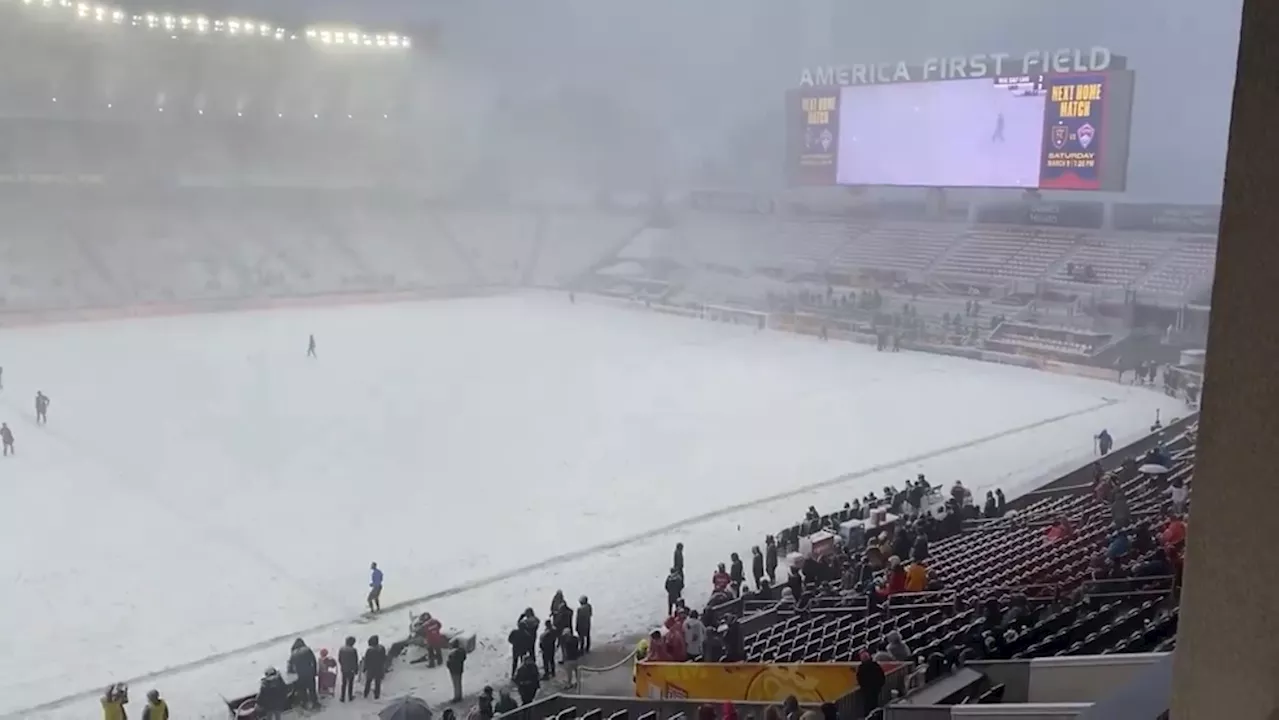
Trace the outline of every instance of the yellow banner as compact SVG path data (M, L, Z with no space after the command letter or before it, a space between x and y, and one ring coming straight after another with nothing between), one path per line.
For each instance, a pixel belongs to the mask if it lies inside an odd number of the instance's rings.
M780 702L792 694L802 703L833 702L857 687L856 664L809 663L779 664L739 663L738 664L691 663L641 663L636 666L635 691L637 697L656 699L665 698L687 698L703 700Z

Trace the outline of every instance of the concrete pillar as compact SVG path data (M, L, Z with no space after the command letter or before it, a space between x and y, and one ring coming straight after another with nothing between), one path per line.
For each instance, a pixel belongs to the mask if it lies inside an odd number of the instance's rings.
M1277 103L1276 0L1244 0L1210 327L1201 422L1173 684L1172 720L1247 719L1274 717L1277 701L1277 356L1275 304L1277 288Z

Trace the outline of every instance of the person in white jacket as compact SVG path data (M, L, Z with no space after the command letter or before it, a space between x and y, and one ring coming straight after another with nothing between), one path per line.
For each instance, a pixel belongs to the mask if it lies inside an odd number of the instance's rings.
M691 611L683 624L687 652L691 660L699 660L702 656L707 633L706 628L700 619L697 611Z
M1180 476L1174 479L1168 491L1171 498L1173 512L1180 515L1185 514L1188 494L1188 489L1184 484Z

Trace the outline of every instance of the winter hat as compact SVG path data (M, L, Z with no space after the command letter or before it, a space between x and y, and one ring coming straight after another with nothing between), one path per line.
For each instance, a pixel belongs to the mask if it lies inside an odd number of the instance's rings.
M329 650L328 652L327 648L322 648L319 652L319 656L322 658L327 657L329 654Z

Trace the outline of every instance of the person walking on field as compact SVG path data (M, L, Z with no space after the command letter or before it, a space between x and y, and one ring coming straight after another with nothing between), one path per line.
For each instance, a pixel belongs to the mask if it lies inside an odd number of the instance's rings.
M453 691L453 703L462 702L463 697L462 686L462 680L467 653L459 642L453 641L453 646L446 659L445 663L451 679Z
M312 358L318 358L316 350L317 346L315 338L313 334L309 335L309 339L307 351L307 357Z
M541 678L535 661L531 656L525 655L515 675L514 681L522 703L526 705L533 701L540 686Z
M36 421L39 426L47 423L47 410L50 402L48 396L44 395L42 392L38 391L35 400Z
M170 712L168 707L166 701L161 698L157 690L152 689L147 692L147 703L144 707L142 715L142 720L170 720Z
M593 609L586 595L579 597L579 606L576 613L575 620L575 631L580 639L581 651L583 654L590 652L591 644L590 639Z
M373 635L368 640L368 647L364 655L363 661L365 680L363 695L367 699L372 689L374 699L380 699L382 679L385 675L388 658L386 648L380 644L378 635Z
M380 597L383 585L383 573L378 567L376 562L372 562L370 566L371 574L370 585L370 589L367 599L370 614L375 614L380 612Z
M338 663L340 674L340 686L339 701L344 702L354 700L354 682L359 670L360 660L358 651L355 646L357 639L353 636L349 636L345 639L343 647L338 651Z
M0 442L3 446L3 456L8 456L12 454L16 454L14 447L14 438L12 432L6 423L0 423Z

